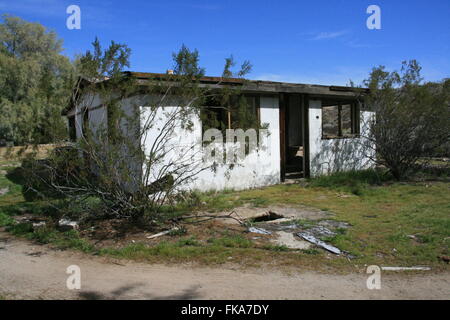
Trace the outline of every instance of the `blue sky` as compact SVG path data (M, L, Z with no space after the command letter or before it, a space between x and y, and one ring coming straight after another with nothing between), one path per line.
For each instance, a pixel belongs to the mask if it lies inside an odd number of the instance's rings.
M254 79L308 83L346 85L350 79L358 83L367 76L373 66L384 65L390 69L398 69L402 60L416 59L422 64L424 78L429 81L450 77L450 0L391 0L387 1L375 0L280 1L190 0L163 1L149 0L108 1L68 0L0 0L0 13L9 13L30 21L39 22L56 31L64 41L65 54L71 57L88 49L96 35L105 46L110 40L125 43L132 49L131 70L149 72L163 72L172 66L171 53L179 49L182 43L200 51L201 65L206 68L207 74L213 76L221 74L225 57L233 54L238 63L248 58L253 65L253 71L248 77ZM81 9L81 30L67 30L66 25L66 7L76 3ZM366 10L371 3L381 7L382 30L369 30L366 26L367 15Z

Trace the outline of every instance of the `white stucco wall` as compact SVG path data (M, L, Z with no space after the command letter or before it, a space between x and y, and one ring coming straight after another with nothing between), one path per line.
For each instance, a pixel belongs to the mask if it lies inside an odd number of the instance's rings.
M208 170L202 172L198 175L198 179L193 183L192 187L203 191L208 190L212 190L235 189L235 190L252 188L280 183L280 157L279 144L280 140L279 133L279 113L278 96L270 97L260 97L260 115L261 123L267 123L269 134L263 137L263 147L259 148L258 152L254 152L246 156L244 160L229 170L227 165L223 165L217 168L215 172ZM201 135L201 124L198 122L199 129L197 131L197 135Z
M164 161L154 167L152 171L154 182L161 167L169 161L191 161L194 168L198 172L193 180L186 184L185 187L202 191L232 189L245 189L280 183L279 123L279 114L278 97L267 96L260 99L260 111L261 123L267 123L269 134L262 137L262 147L246 156L244 160L230 168L228 164L220 164L213 171L207 163L202 162L203 151L202 142L202 125L198 116L192 116L190 119L192 123L192 130L177 129L177 134L169 138L169 142L166 141L167 151ZM158 109L156 118L160 123L149 130L146 138L142 143L145 151L148 155L155 140L160 132L160 128L166 122L167 116L178 107L172 106L166 106ZM142 107L141 127L151 113L149 107ZM208 169L201 171L199 170L208 167Z
M231 169L228 164L221 164L213 170L209 168L197 173L194 179L185 184L185 188L203 191L231 189L239 190L258 187L280 183L280 143L279 120L279 102L278 95L260 97L260 118L262 124L268 124L268 135L263 135L262 142L262 147L248 155ZM337 171L366 169L374 165L366 155L374 151L366 147L368 142L365 138L322 139L322 112L320 100L311 100L309 111L310 172L312 177ZM163 158L153 165L148 181L150 183L164 176L161 169L170 162L181 162L190 163L194 171L199 171L209 166L203 162L202 129L200 118L193 114L190 118L192 125L191 130L181 129L181 123L177 123L177 128L172 136L165 137ZM122 129L129 134L130 141L140 143L147 156L161 132L161 128L166 122L168 116L178 108L176 102L168 101L165 105L156 109L154 124L140 141L136 140L131 129L122 124ZM153 113L148 105L153 105L152 98L147 96L140 96L122 100L122 108L128 116L140 112L140 128ZM89 97L90 105L89 120L92 130L107 123L107 110L101 106L101 99ZM82 136L82 113L83 103L76 107L69 115L76 114L76 122L77 138ZM364 125L374 113L362 110L361 137L365 134L367 129ZM146 172L146 167L130 159L130 164L138 171Z
M351 138L329 139L322 139L322 109L320 100L311 100L309 111L309 125L310 163L310 172L311 176L315 176L339 171L367 169L373 166L373 164L367 155L373 155L373 148L368 148L368 141L364 137L368 129L366 125L368 119L373 116L373 112L361 111L361 133L360 137Z

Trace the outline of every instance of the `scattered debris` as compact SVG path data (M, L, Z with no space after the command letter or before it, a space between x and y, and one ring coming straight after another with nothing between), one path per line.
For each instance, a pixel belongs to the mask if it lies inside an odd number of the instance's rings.
M387 271L407 271L411 270L418 271L428 271L432 269L430 267L416 266L414 267L381 267L382 270Z
M158 233L147 237L147 239L153 239L170 233L170 232L179 230L179 228L178 227L174 227L174 228Z
M0 196L2 196L9 192L9 188L8 187L0 189Z
M309 229L308 228L308 233L317 237L332 237L336 236L337 233L334 232L322 226L315 226Z
M249 227L248 230L249 232L254 233L269 235L271 234L271 232L261 228L251 227Z
M26 215L17 216L13 216L13 219L19 224L31 224L34 230L45 226L46 224L47 223L45 218L41 217L36 217L32 215L28 214L24 214Z
M341 250L333 246L329 245L313 236L313 235L307 232L301 232L296 234L298 235L298 236L306 240L323 248L333 253L338 255L341 254Z
M277 224L277 225L290 222L294 219L292 218L279 218L277 219L264 222L267 224Z
M41 222L33 223L32 225L34 230L36 230L40 228L42 228L46 226L46 222L44 221L39 221Z
M322 220L318 222L318 226L319 225L329 228L336 229L340 228L341 229L346 229L352 226L349 223L335 220Z
M62 218L58 222L58 228L62 231L77 230L78 228L79 227L77 222Z
M40 251L36 251L38 252L26 252L26 253L28 256L39 257L44 254L46 254Z
M283 230L297 229L298 227L299 226L295 224L292 224L288 225L280 225L279 228Z
M338 194L337 197L344 198L348 198L353 197L353 195L347 194Z
M278 245L283 245L291 249L310 249L312 245L308 242L300 239L295 238L293 233L282 231L278 231L277 233L276 231L277 238L271 241Z

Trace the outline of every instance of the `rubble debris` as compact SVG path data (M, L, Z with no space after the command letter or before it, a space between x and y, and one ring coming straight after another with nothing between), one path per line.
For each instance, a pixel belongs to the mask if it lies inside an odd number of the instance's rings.
M291 249L299 249L303 250L312 248L311 247L311 243L304 240L299 239L295 238L293 233L282 231L275 232L276 236L277 234L277 238L272 240L272 242L278 245L283 245Z
M339 255L342 253L341 250L333 246L329 245L322 241L318 239L308 232L301 232L296 234L298 235L298 236L306 240L323 248L335 254Z
M2 196L9 192L9 188L8 187L0 189L0 196Z
M46 226L46 222L44 221L39 221L41 222L33 223L32 222L33 229L36 230L40 228L42 228Z
M315 226L309 229L308 228L308 233L317 237L333 237L337 235L337 233L330 230L329 229L322 226Z
M279 226L280 229L285 230L294 229L298 228L298 225L296 224L291 224L289 225L283 225Z
M44 218L40 217L36 217L32 215L28 214L24 214L26 215L17 216L13 216L14 221L19 224L31 224L34 229L36 229L45 226L47 222L46 221Z
M153 239L170 233L170 232L179 230L179 228L178 227L174 227L174 228L158 233L147 237L147 239Z
M381 267L382 270L387 271L411 271L409 270L416 271L428 271L432 269L430 267L420 266L416 266L414 267Z
M249 227L248 230L249 232L254 233L269 235L271 234L271 232L266 230L262 228L253 227Z
M349 223L335 220L322 220L318 222L318 225L320 225L330 229L346 229L352 226Z
M40 251L36 251L38 252L27 252L25 253L29 256L35 257L39 257L44 254L46 254Z
M63 218L58 221L58 229L61 231L77 230L79 228L78 223L79 222L69 220L64 218Z

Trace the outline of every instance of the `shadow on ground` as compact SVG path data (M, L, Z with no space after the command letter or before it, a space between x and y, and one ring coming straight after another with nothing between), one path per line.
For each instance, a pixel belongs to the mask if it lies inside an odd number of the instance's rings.
M200 297L198 290L199 286L192 286L187 288L183 290L179 293L171 295L157 295L147 292L137 291L135 290L145 286L145 283L137 283L119 287L109 293L103 293L96 291L83 291L79 293L79 298L85 300L110 300L133 299L160 300L189 300L196 299Z

